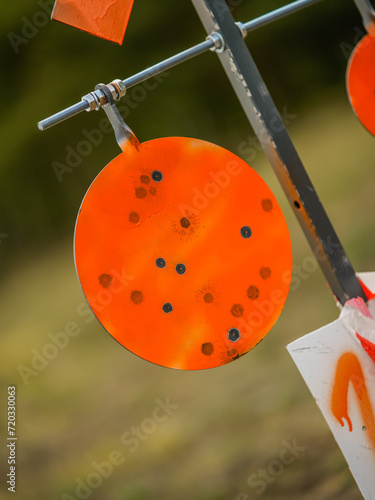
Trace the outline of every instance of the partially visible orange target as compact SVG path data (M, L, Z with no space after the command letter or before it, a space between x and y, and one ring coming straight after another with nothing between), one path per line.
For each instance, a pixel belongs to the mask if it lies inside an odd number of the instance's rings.
M115 42L121 45L123 41L126 29L134 2L134 0L56 0L52 13L52 19L71 26L101 38Z
M365 36L358 44L354 50L349 61L347 72L347 90L351 104L357 116L361 122L370 133L375 135L375 36L374 33Z
M77 220L75 234L75 261L80 282L89 305L105 329L121 344L135 354L151 362L168 367L191 370L215 367L239 358L264 338L276 321L285 303L290 283L292 264L291 242L284 217L274 195L259 175L243 161L227 150L204 141L185 138L163 138L139 144L127 143L122 153L108 164L96 178L84 198Z

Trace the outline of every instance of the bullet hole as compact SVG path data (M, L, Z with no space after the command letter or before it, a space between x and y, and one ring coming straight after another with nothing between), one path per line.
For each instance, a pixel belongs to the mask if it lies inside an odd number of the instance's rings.
M241 337L240 332L237 328L233 328L229 330L228 335L228 339L233 342L234 342L238 341L240 337Z
M164 304L162 308L165 313L170 313L173 309L172 305L169 303L165 303L167 304Z
M161 269L165 267L166 265L166 261L162 258L157 258L156 261L156 266Z
M182 219L181 217L180 223L183 228L188 228L190 225L191 224L188 218L187 217L183 217Z
M252 232L249 226L243 226L240 231L241 232L241 236L246 239L250 238L250 237L252 234Z
M163 174L160 171L154 170L151 175L152 179L156 182L160 182L163 178Z
M186 266L183 264L181 263L176 266L176 272L180 275L184 274L186 271Z

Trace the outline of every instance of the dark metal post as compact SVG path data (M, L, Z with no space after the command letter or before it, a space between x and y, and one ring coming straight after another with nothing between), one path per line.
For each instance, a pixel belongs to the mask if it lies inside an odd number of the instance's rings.
M322 205L295 148L264 82L255 64L227 5L224 0L191 0L195 7L208 34L216 31L221 33L225 43L225 50L218 56L250 122L268 157L310 244L326 278L335 296L343 304L350 298L361 297L366 300L365 295L348 258Z

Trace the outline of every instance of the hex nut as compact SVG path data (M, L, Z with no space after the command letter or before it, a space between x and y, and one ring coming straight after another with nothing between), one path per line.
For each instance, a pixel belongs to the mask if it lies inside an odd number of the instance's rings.
M93 93L89 93L81 98L82 101L86 101L89 105L89 109L86 109L87 112L98 109L97 102L97 101L92 94Z
M126 86L123 81L119 79L116 79L109 83L112 84L116 88L118 92L118 96L117 100L125 96L126 94L127 89Z

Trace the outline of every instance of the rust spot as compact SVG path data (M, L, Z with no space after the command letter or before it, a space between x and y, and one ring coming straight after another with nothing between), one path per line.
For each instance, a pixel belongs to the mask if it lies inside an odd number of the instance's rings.
M137 151L139 151L140 143L138 139L136 137L131 131L127 131L126 136L127 134L127 139L129 140L130 144L134 146L135 147Z
M131 212L129 215L129 221L134 224L137 224L139 222L140 218L138 213L136 212Z
M213 301L213 296L210 292L206 292L208 293L205 293L204 298L203 296L204 302L208 303L212 303Z
M149 188L149 193L153 196L155 196L157 192L157 189L156 188L152 186L152 187Z
M259 273L262 279L268 279L271 275L271 269L268 267L262 267L261 269L260 267Z
M234 317L238 317L242 316L244 311L244 307L240 304L234 304L231 309L231 313Z
M140 176L140 180L142 184L149 184L150 182L150 177L148 175L144 175L144 174Z
M203 354L208 356L212 354L214 350L213 344L209 342L210 343L203 343L201 347L201 350Z
M143 293L140 291L132 291L130 297L132 302L137 305L143 302Z
M240 355L236 349L232 349L227 351L227 357L231 359L231 360L235 360L239 358L240 356Z
M109 274L103 274L99 276L99 281L100 285L104 288L107 288L111 286L113 279L111 275Z
M145 188L141 187L137 187L135 190L135 194L137 198L142 199L146 197L147 196L147 192Z
M262 205L263 210L266 212L270 212L272 210L273 206L273 204L271 200L269 199L263 199L261 203Z
M259 290L256 286L252 285L251 284L247 290L247 295L249 299L254 300L258 298L259 296Z

